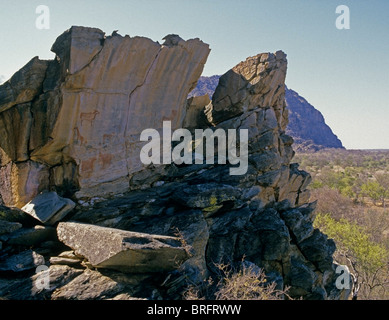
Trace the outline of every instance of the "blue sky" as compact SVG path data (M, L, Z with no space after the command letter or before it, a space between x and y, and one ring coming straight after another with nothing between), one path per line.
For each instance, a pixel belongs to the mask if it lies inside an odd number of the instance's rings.
M387 97L389 90L389 0L274 0L270 1L252 0L117 0L106 1L74 0L67 1L41 0L1 0L0 7L1 44L0 49L0 75L7 79L34 56L50 60L55 56L49 51L57 36L73 25L78 25L98 27L108 34L117 29L122 34L145 36L160 42L165 35L175 33L186 39L197 37L209 44L212 50L203 75L222 74L247 57L263 52L273 52L280 49L287 53L289 63L286 83L322 112L327 122L348 149L360 149L389 148L389 101ZM343 4L350 8L351 29L339 30L335 27L336 7ZM38 16L35 12L36 7L42 4L50 8L50 30L40 30L35 27L35 21Z

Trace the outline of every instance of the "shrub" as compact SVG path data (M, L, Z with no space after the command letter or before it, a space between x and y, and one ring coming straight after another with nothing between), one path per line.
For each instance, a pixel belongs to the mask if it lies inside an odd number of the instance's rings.
M385 297L388 284L388 264L389 253L386 248L370 239L369 235L364 228L345 219L336 220L328 214L318 214L315 221L314 226L318 228L330 237L335 240L337 247L335 254L335 259L343 263L347 264L354 274L354 299L359 295L359 289L361 289L360 296L367 299L371 298L375 293L376 289L381 289Z
M237 270L229 265L222 264L218 264L217 267L219 271L219 281L214 287L214 282L211 278L204 282L203 286L190 286L184 294L184 299L189 300L205 300L204 292L212 292L213 297L217 300L284 300L285 297L292 299L287 294L288 288L281 290L276 289L276 283L274 282L268 283L266 275L263 269L259 269L256 265L242 263L241 267Z

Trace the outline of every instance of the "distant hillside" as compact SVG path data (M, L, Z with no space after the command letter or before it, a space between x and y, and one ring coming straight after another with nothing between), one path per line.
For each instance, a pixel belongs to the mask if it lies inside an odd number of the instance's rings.
M323 115L296 92L290 89L286 88L286 93L285 97L289 112L289 124L287 128L286 133L295 139L294 148L297 151L315 151L327 148L344 148L342 143L325 122ZM189 96L199 96L208 94L211 98L218 84L220 76L216 75L209 77L201 76L195 89L191 92Z
M286 133L294 138L296 147L295 149L302 150L311 150L315 151L326 148L344 148L342 143L325 122L323 115L296 92L287 88L285 97L289 112L289 124L287 128Z
M201 76L198 81L196 88L189 94L189 97L196 96L201 96L207 94L208 94L211 99L213 97L212 96L218 84L220 76L219 75L215 75L209 77Z

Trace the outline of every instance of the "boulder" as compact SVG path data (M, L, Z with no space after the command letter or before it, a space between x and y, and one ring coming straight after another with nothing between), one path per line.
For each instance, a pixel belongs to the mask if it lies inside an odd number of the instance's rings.
M64 218L75 206L75 204L72 200L63 198L58 196L57 192L48 192L46 193L41 193L22 208L22 210L41 222L47 225L53 225L57 222Z
M287 64L286 55L280 51L275 53L265 53L250 57L236 66L220 77L218 85L212 98L212 106L207 112L208 122L216 124L237 116L248 110L252 110L258 108L272 108L279 107L279 99L281 96L281 111L278 110L277 120L281 127L285 130L286 124L282 118L282 110L284 106L282 102L285 92L284 83L286 75Z
M76 254L84 256L94 267L115 269L125 272L143 273L152 272L160 272L174 270L184 261L188 258L188 254L182 245L179 238L126 231L122 230L72 222L60 222L57 228L58 239L68 246L75 250Z

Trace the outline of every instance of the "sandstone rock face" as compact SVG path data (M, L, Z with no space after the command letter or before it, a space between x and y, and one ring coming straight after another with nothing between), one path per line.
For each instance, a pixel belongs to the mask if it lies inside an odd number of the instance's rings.
M7 92L0 96L0 116L6 128L0 143L0 189L5 205L21 207L42 191L54 190L73 199L79 205L55 228L58 239L34 237L24 243L53 264L48 268L53 285L45 291L28 285L37 280L37 274L13 280L0 274L0 296L21 299L180 299L188 284L202 285L210 276L218 283L217 263L229 264L234 267L243 264L264 269L270 282L276 282L278 288L291 287L289 293L292 297L308 299L338 299L348 295L335 287L336 270L332 257L336 244L313 226L315 203L310 203L308 187L312 177L293 163L293 139L285 132L288 122L285 98L286 55L281 51L256 55L242 62L222 76L211 101L208 96L186 99L189 92L196 85L209 51L208 46L197 39L185 41L176 35L168 35L163 46L146 38L115 35L106 37L102 31L93 28L73 27L58 38L53 47L58 59L47 62L43 78L32 100L12 97L7 82L0 89ZM143 165L140 160L140 149L146 142L139 141L141 131L150 128L161 130L164 120L172 121L172 129L184 127L192 133L200 128L248 131L248 154L247 171L237 175L230 175L231 163ZM23 228L13 231L6 226L1 239L3 248L0 258L7 271L13 269L6 263L21 251L9 240L37 229L53 230L53 227L32 228L31 221L21 221L17 209L6 209L0 216L1 220L23 223ZM17 97L30 97L26 85L30 80L23 79L19 85ZM21 119L27 126L24 131L12 124L13 119ZM32 66L26 66L22 74L32 74ZM9 292L14 287L24 288L17 294Z
M42 190L66 184L78 188L78 197L90 197L121 192L128 190L131 176L144 167L139 159L140 146L139 133L146 128L161 128L163 120L170 120L173 128L181 127L185 116L185 106L187 94L195 87L209 53L209 46L197 39L185 41L176 36L167 36L165 45L161 45L146 38L115 35L106 37L102 31L94 28L73 27L58 38L51 49L58 55L56 61L40 61L36 57L0 88L0 128L2 137L0 147L1 168L0 175L2 183L0 189L5 205L22 207ZM72 164L77 167L77 172L68 169Z

